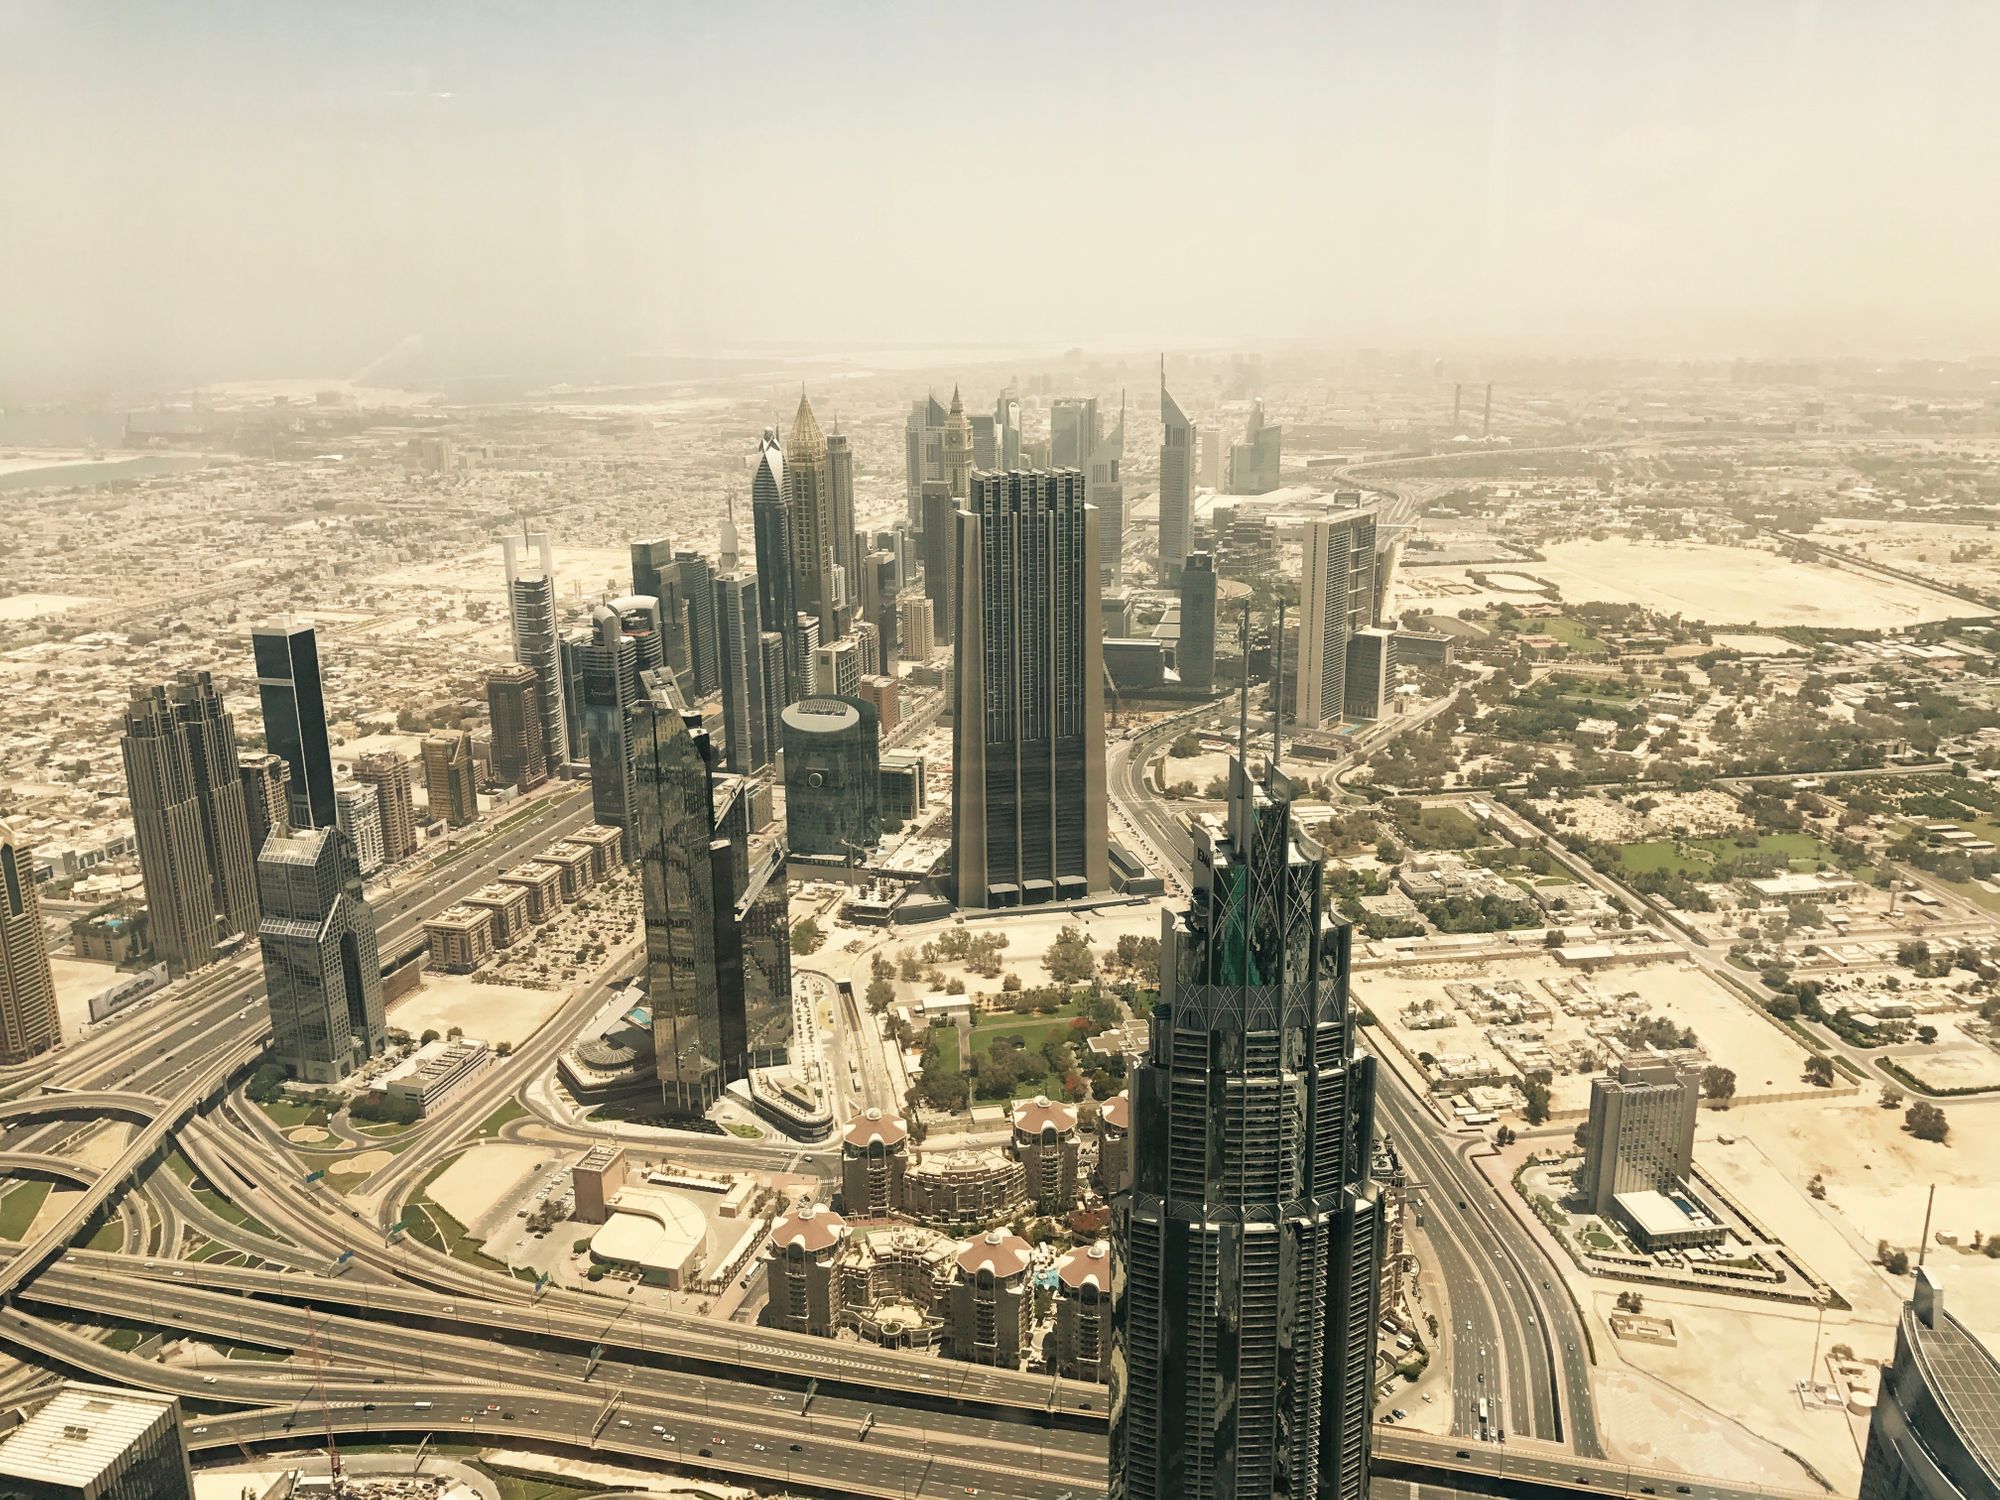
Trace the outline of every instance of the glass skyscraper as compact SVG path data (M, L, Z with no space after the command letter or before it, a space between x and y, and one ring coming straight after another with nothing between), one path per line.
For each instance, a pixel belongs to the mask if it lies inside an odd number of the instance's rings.
M1291 782L1275 767L1259 782L1233 760L1227 826L1206 819L1195 827L1192 896L1184 914L1163 917L1161 996L1151 1015L1149 1048L1131 1081L1132 1180L1113 1202L1114 1295L1110 1491L1115 1500L1263 1500L1276 1495L1365 1500L1383 1219L1369 1173L1374 1060L1355 1057L1349 992L1350 927L1326 914L1321 893L1322 856L1293 827Z
M315 631L309 621L290 621L254 627L253 648L267 748L284 759L289 769L290 823L292 828L334 828L336 821L334 783Z

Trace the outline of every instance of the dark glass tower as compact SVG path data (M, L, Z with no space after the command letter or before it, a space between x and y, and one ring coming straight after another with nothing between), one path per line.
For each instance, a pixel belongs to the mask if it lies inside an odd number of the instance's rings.
M1945 1310L1943 1287L1930 1269L1918 1266L1912 1296L1899 1318L1893 1362L1883 1370L1882 1392L1873 1409L1859 1490L1860 1500L1968 1500L2000 1494L2000 1361L1964 1324Z
M761 635L758 580L753 573L733 572L716 576L713 586L727 768L734 773L749 775L768 765L774 752L772 723L769 719Z
M784 454L774 430L767 430L761 439L752 480L752 499L756 569L763 629L779 634L784 639L786 668L782 701L788 704L802 695L806 660L799 637L792 557L792 502L786 479Z
M1131 1079L1132 1184L1113 1201L1114 1295L1110 1491L1115 1500L1264 1500L1276 1496L1365 1500L1382 1224L1369 1170L1374 1060L1354 1057L1348 992L1350 927L1327 916L1321 897L1322 856L1293 829L1290 781L1276 768L1255 782L1239 759L1232 764L1227 828L1207 819L1195 828L1193 891L1187 912L1163 917L1161 998L1151 1014L1149 1052Z
M268 750L284 758L290 771L290 826L295 829L335 826L334 782L315 632L310 622L283 622L254 628L253 649Z
M315 1083L337 1083L362 1062L381 1055L388 1046L375 919L363 896L361 876L345 836L329 826L268 838L256 862L263 913L259 934L273 1034L272 1055L296 1078Z
M964 907L1009 906L1075 898L1108 888L1103 668L1096 512L1085 503L1085 478L1078 470L977 474L966 507L956 514L953 857L956 901Z
M698 1116L715 1104L725 1086L756 1068L782 1065L788 1056L792 1032L790 957L782 847L753 854L745 834L739 784L719 800L711 747L699 713L687 709L667 672L649 674L644 695L629 713L634 762L632 821L628 833L641 868L646 940L646 978L657 1073L668 1109Z

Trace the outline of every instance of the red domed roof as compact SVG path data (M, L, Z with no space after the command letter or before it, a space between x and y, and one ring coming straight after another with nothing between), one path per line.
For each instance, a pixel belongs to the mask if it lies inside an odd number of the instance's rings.
M833 1248L847 1232L847 1226L842 1216L829 1207L816 1203L809 1203L777 1219L772 1228L769 1240L774 1248L782 1250L798 1245L808 1252L818 1252Z
M1117 1130L1130 1130L1130 1098L1128 1092L1122 1091L1111 1098L1104 1101L1100 1110L1100 1119L1103 1124Z
M1032 1249L1024 1239L1004 1229L994 1229L962 1246L957 1254L957 1264L966 1275L975 1275L982 1269L990 1269L996 1278L1006 1279L1024 1274L1032 1260Z
M1110 1262L1108 1242L1100 1240L1089 1246L1072 1250L1057 1262L1056 1271L1063 1284L1073 1290L1080 1290L1087 1285L1094 1285L1099 1292L1109 1293L1110 1287Z
M1020 1101L1014 1107L1012 1116L1014 1130L1029 1135L1040 1135L1045 1129L1052 1128L1060 1135L1075 1131L1080 1114L1075 1106L1062 1102L1053 1102L1046 1096L1038 1096L1033 1099Z
M843 1138L846 1145L864 1148L877 1141L886 1146L894 1146L904 1142L909 1134L903 1119L889 1116L879 1107L871 1107L852 1121Z

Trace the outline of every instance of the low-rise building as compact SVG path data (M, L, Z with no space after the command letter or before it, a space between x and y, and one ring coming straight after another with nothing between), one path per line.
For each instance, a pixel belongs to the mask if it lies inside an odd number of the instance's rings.
M488 1045L482 1040L461 1037L427 1042L395 1066L383 1079L379 1088L384 1097L407 1101L425 1115L445 1101L484 1066L490 1057Z
M594 854L591 848L564 841L537 855L532 862L554 868L559 874L563 902L572 902L594 883Z
M547 920L566 903L563 887L563 871L559 867L537 861L530 861L507 870L498 877L500 883L519 885L529 893L528 920L537 925Z
M602 1224L608 1215L610 1202L627 1180L628 1165L625 1153L621 1148L599 1145L588 1150L571 1168L573 1216L582 1223Z
M494 950L494 917L491 909L458 903L424 922L429 948L431 969L455 973L470 973L490 958Z
M509 947L526 935L533 925L530 918L531 901L529 892L521 885L495 881L463 899L463 906L490 911L492 918L492 942L495 950Z
M965 1148L954 1150L921 1152L905 1165L903 1211L919 1221L945 1227L990 1224L1013 1217L1026 1203L1026 1175L1021 1163L999 1149Z
M619 828L599 823L590 823L575 831L563 842L567 845L581 847L590 851L591 860L590 866L594 880L607 880L625 861L625 835Z
M48 1401L0 1441L0 1495L27 1500L193 1500L193 1481L182 1430L179 1403L174 1396L105 1385L65 1382Z

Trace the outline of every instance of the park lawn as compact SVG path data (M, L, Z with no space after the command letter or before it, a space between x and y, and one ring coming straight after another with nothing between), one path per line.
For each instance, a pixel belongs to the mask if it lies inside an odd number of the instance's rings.
M10 1241L20 1241L34 1221L54 1185L46 1180L23 1180L0 1198L0 1237Z
M325 1110L322 1106L297 1102L288 1098L281 1098L260 1105L272 1123L283 1131L307 1125L324 1126L326 1122Z
M1537 622L1545 633L1562 641L1580 655L1593 656L1606 654L1609 648L1590 631L1589 627L1579 622L1562 617Z
M488 1116L475 1133L477 1137L483 1138L497 1136L504 1126L527 1115L529 1110L518 1101L510 1099Z
M1412 819L1397 821L1397 831L1412 847L1431 849L1438 848L1455 849L1472 848L1488 843L1487 839L1471 816L1457 806L1423 806Z
M1619 858L1623 872L1634 875L1657 871L1699 878L1719 860L1756 852L1780 856L1794 872L1839 866L1831 850L1813 836L1801 833L1762 834L1753 848L1740 847L1728 838L1689 839L1680 844L1668 839L1620 845Z
M1059 1014L1054 1016L998 1017L983 1020L973 1028L972 1050L975 1055L985 1054L994 1038L1003 1036L1018 1037L1027 1051L1037 1050L1050 1038L1070 1039L1073 1014Z

